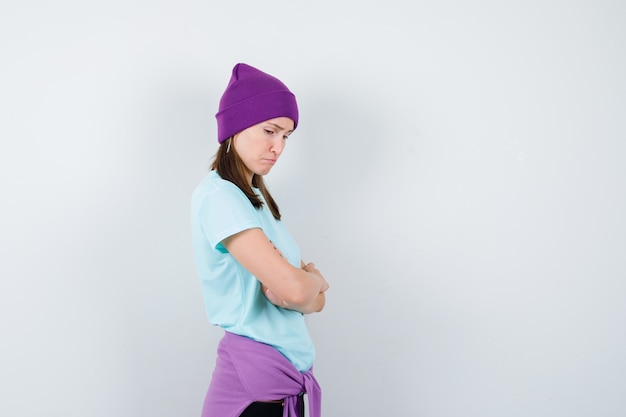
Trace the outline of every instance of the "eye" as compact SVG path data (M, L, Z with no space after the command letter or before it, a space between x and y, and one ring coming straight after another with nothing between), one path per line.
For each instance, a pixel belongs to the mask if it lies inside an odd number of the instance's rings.
M274 131L270 129L264 129L265 133L270 134L268 135L273 135L274 133Z

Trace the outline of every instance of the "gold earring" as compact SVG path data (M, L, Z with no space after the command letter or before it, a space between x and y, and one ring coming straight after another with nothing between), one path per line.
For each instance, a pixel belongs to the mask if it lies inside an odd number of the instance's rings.
M228 140L228 144L227 148L226 153L229 153L231 145L232 138L229 138Z

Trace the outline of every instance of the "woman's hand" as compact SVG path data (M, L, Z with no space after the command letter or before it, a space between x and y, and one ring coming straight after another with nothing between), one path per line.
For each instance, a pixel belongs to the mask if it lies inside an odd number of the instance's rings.
M327 291L329 287L329 285L324 278L318 269L317 270L314 263L303 264L305 263L301 261L301 268L307 272L313 273L317 275L321 278L322 282L322 286L319 293L323 293Z
M315 267L314 263L305 264L301 261L301 266L304 271L318 275L322 282L322 286L318 295L309 305L303 306L296 308L292 308L305 314L309 314L315 312L319 312L325 307L325 292L330 288L328 284L321 274L319 270ZM287 303L279 298L266 286L262 284L262 291L266 298L273 304L280 307L288 308Z
M325 292L329 289L329 285L319 270L315 267L314 263L305 264L301 260L302 269L310 273L316 274L322 280L322 285L319 293L315 299L312 303L298 310L304 314L308 314L322 311L325 305Z

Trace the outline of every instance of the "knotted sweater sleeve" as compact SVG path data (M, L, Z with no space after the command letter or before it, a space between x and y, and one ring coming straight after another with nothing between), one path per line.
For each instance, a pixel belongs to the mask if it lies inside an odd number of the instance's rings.
M269 401L285 399L284 410L284 417L299 417L297 407L297 396L306 392L309 400L309 413L311 417L321 417L321 389L311 370L306 372L299 372L284 356L271 346L260 343L246 337L227 332L219 345L216 366L205 402L202 417L238 417L250 403L257 401Z

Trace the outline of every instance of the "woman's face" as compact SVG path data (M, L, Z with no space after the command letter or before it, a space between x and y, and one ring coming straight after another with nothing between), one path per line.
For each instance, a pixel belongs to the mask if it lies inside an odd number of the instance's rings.
M251 182L253 174L262 175L268 174L282 153L285 147L287 138L294 129L294 123L290 118L284 117L280 117L271 119L250 127L234 135L232 145L241 159L249 171L248 181Z

